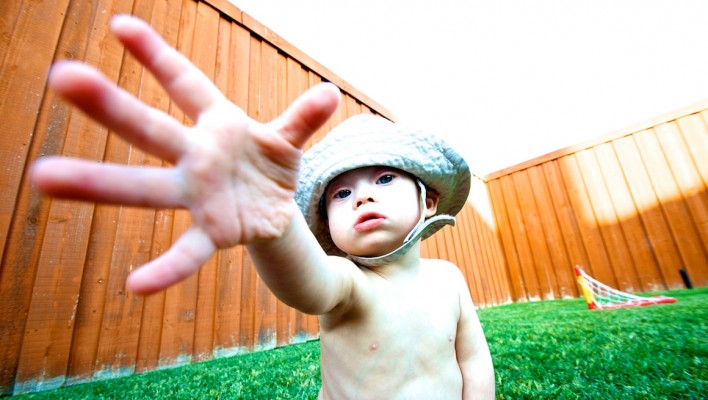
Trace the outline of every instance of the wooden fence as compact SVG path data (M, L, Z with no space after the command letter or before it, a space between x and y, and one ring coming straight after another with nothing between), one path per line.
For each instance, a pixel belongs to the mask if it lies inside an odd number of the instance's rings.
M295 312L276 300L257 276L245 251L240 247L219 253L195 276L159 294L147 297L136 296L124 289L128 272L162 253L191 224L185 211L142 209L54 200L41 196L26 178L32 162L41 156L55 154L132 165L161 166L161 161L132 148L46 90L46 73L55 59L84 59L141 100L189 123L159 86L107 31L109 18L116 13L132 13L148 21L165 39L199 66L229 98L258 120L269 121L307 88L323 80L332 81L343 90L343 105L313 140L318 140L334 125L352 114L373 113L393 118L388 111L226 1L107 0L99 1L62 0L31 2L0 1L0 108L4 116L0 150L0 257L2 261L0 283L0 385L2 394L49 389L63 385L119 376L226 355L269 348L314 338L319 334L316 318ZM427 241L423 252L456 261L466 273L476 301L482 305L509 302L504 264L484 184L476 178L475 192L483 213L469 206L463 211L457 230L447 229L434 241ZM461 245L474 242L475 250Z
M465 276L475 304L480 307L495 305L506 304L512 301L509 278L499 237L487 187L483 180L473 175L471 193L468 203L457 216L457 222L454 228L447 226L427 240L422 242L422 257L440 258L449 260L459 266Z
M686 287L678 270L685 270L695 286L708 286L708 113L708 101L659 117L592 142L562 150L486 177L504 251L514 301L576 297L578 293L572 268L577 263L598 280L620 290L634 292Z

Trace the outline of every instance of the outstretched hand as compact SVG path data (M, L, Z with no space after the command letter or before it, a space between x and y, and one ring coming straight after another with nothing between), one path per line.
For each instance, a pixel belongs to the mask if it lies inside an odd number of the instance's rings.
M284 113L270 123L263 124L253 120L223 96L211 81L184 57L171 47L143 21L129 16L115 16L110 23L112 31L132 54L152 72L174 101L196 124L191 127L185 126L168 115L148 106L115 85L94 69L78 62L65 61L55 64L50 72L49 83L51 87L90 116L134 145L173 164L174 168L153 168L120 166L67 158L47 157L37 162L33 169L33 181L47 194L59 197L158 208L189 208L194 223L167 252L130 274L127 288L143 294L163 289L191 275L218 250L240 244L276 238L289 226L295 211L293 199L302 147L310 136L331 116L339 102L339 90L332 84L321 84L312 88L295 101Z

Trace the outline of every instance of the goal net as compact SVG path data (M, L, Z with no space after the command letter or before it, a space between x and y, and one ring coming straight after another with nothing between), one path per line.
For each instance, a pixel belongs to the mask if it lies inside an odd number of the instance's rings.
M575 270L577 276L577 280L590 310L600 310L644 306L656 304L674 303L678 300L674 298L661 296L647 297L642 297L623 292L608 286L596 280L583 271L580 267L576 265Z

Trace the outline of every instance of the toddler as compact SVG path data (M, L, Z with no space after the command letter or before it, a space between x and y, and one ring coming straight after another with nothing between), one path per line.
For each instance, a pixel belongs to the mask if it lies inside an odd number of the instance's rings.
M163 255L130 274L127 287L142 294L161 290L191 275L219 249L245 243L261 278L281 301L303 312L320 316L322 399L445 399L494 398L494 373L488 347L464 278L457 267L445 261L420 258L420 242L446 224L454 223L454 215L464 206L470 187L470 172L462 157L440 139L378 117L363 115L346 120L303 155L301 149L309 137L329 118L339 103L339 92L332 84L321 84L304 93L280 116L266 125L252 120L226 99L200 71L167 44L143 22L125 15L113 19L110 27L130 52L154 74L175 102L196 124L190 128L133 98L91 68L76 62L60 62L52 68L49 85L85 112L133 144L174 164L174 168L138 168L47 156L33 167L33 181L45 192L54 196L150 207L181 207L190 209L195 224Z

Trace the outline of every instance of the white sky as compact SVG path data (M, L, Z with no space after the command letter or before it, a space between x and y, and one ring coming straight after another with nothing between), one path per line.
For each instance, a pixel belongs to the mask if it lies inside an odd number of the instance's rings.
M323 0L231 0L234 4L393 113L398 119L436 130L465 156L475 174L483 175L674 110L708 98L708 0L473 0L469 1L373 0L345 1Z

